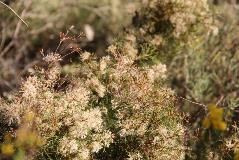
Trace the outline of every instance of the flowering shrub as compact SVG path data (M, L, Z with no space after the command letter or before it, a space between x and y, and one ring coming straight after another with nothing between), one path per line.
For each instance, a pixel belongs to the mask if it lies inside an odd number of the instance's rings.
M23 115L34 112L34 127L39 135L44 139L45 144L42 148L42 152L37 156L44 159L47 154L43 151L52 152L59 157L66 159L103 159L120 157L132 159L147 158L157 159L164 158L182 158L184 154L184 149L182 140L184 131L180 115L175 114L174 101L174 93L163 84L166 76L166 66L161 64L156 65L149 67L142 67L135 65L135 59L128 55L121 53L116 47L112 46L108 49L109 55L99 59L89 52L82 52L78 64L69 65L62 68L59 63L63 58L56 52L44 56L43 59L48 67L44 69L39 68L35 74L29 77L22 83L21 92L14 96L9 103L2 103L7 113L11 114L11 118L16 120L17 126L22 124ZM53 147L46 143L53 138L57 139ZM61 86L65 83L64 79L67 79L68 84ZM68 38L62 37L62 41ZM74 74L70 73L74 70ZM12 123L9 118L9 123Z

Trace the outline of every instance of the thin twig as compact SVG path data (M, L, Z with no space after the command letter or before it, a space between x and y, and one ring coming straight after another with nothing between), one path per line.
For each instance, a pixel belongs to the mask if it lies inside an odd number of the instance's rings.
M217 103L216 104L217 106L221 103L224 98L224 96L221 96Z
M28 24L15 12L11 7L4 3L5 2L0 1L0 4L4 5L6 7L14 13L28 28Z
M0 54L0 58L2 58L5 54L6 53L7 53L10 48L14 45L14 40L12 40L4 49Z
M207 106L203 104L196 102L190 100L182 97L181 96L177 96L177 98L179 98L189 102L193 104L195 104L206 108Z

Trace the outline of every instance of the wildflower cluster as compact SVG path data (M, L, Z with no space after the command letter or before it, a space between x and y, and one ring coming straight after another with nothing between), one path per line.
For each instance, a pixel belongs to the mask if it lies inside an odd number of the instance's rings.
M125 143L126 155L118 155L127 157L134 156L155 158L164 157L179 157L183 156L184 148L182 145L182 138L184 131L181 123L176 122L179 117L175 115L173 116L174 93L160 82L164 80L166 76L166 66L161 64L150 66L152 67L139 67L135 62L137 59L126 53L122 53L113 45L108 48L108 56L104 56L98 61L95 56L87 52L82 53L82 63L73 65L73 69L69 66L64 67L69 71L69 67L75 73L74 77L86 77L86 83L94 94L93 100L94 98L94 104L104 108L103 114L110 130L113 134L114 140L109 147L113 147L116 142ZM117 153L107 153L110 152L119 152L113 148L105 152L102 150L96 157L103 154L106 157ZM130 137L134 138L134 144L130 144L132 140L126 140ZM170 140L170 144L167 142L169 137L175 137ZM172 114L172 116L168 118L168 114ZM176 149L172 152L172 148ZM168 121L167 125L164 123Z
M182 144L184 130L182 125L180 115L175 115L174 100L174 92L162 84L166 76L166 65L160 64L151 66L140 67L135 63L136 59L126 53L121 53L116 47L112 46L108 49L108 55L99 59L94 55L88 52L82 52L80 58L80 63L61 67L59 63L62 59L60 55L54 52L42 57L48 67L45 69L36 69L36 73L25 80L22 85L20 93L14 96L11 102L7 104L9 109L13 109L15 114L10 116L17 121L16 124L20 126L24 123L24 115L29 115L29 113L34 113L34 129L45 142L42 151L47 150L47 142L54 137L58 137L56 148L53 152L66 159L89 159L108 156L122 156L122 158L132 158L136 156L157 159L162 157L169 158L179 158L183 156L184 152L184 148ZM29 141L23 136L28 130L23 129L16 132L22 137L21 142ZM119 153L115 144L126 146L123 153ZM4 145L3 150L7 154L11 152L11 147ZM69 82L63 87L64 79ZM75 74L70 74L72 70Z

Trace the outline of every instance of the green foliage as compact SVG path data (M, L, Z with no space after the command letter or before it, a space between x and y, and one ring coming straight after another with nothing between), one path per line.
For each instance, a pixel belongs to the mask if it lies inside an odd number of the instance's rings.
M215 132L213 129L205 130L200 129L201 125L201 121L207 112L204 111L201 106L194 105L190 103L182 103L182 107L183 111L188 112L193 116L198 116L194 120L192 117L189 127L189 131L191 131L191 137L195 136L194 130L198 129L199 131L196 143L191 142L194 149L193 152L199 159L209 159L213 156L219 159L233 159L236 145L233 141L237 141L233 135L238 133L237 128L238 120L235 116L237 111L238 102L238 95L237 91L238 81L238 48L237 44L238 38L238 29L234 25L238 22L238 18L236 14L238 11L231 6L227 5L222 5L220 6L214 6L214 11L219 16L215 16L215 26L214 33L212 33L202 41L196 47L190 48L183 54L178 55L172 62L170 68L170 72L172 80L172 87L176 89L179 94L184 97L203 104L218 103L224 108L225 112L224 118L227 124L227 129L223 134ZM221 13L225 10L231 10L231 13Z

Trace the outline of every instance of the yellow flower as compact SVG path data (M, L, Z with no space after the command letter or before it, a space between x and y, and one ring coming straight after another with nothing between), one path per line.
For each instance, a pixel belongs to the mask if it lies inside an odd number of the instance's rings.
M210 119L213 120L218 121L219 119L219 121L223 119L223 109L221 108L219 108L215 105L212 104L208 106L208 107L210 114Z
M208 117L205 117L202 123L203 127L205 128L209 128L211 124L211 123Z
M36 138L36 146L40 146L44 145L45 142L44 141L41 137L38 136L37 140Z
M1 149L2 154L10 156L14 154L15 150L14 151L14 146L11 144L2 144Z
M16 145L17 146L29 145L30 146L37 146L35 147L43 145L44 143L40 136L39 137L35 131L33 131L23 128L22 128L17 131L17 132Z
M30 146L32 146L36 143L37 137L37 136L34 132L30 132L28 133L28 137L27 141Z
M226 124L224 121L213 121L212 124L213 122L213 127L218 130L223 131L225 130L227 125Z
M25 144L28 138L28 133L27 129L23 128L20 128L17 132L17 137L16 142L15 142L17 146L20 146Z
M42 146L44 143L40 136L38 136L36 132L30 132L28 138L29 136L28 141L29 145L33 146L34 144L37 148L37 146Z
M209 112L209 116L204 118L203 122L202 123L202 124L204 128L208 128L212 125L213 128L217 130L223 131L226 130L227 125L223 120L223 108L218 108L215 104L211 104L208 106Z

